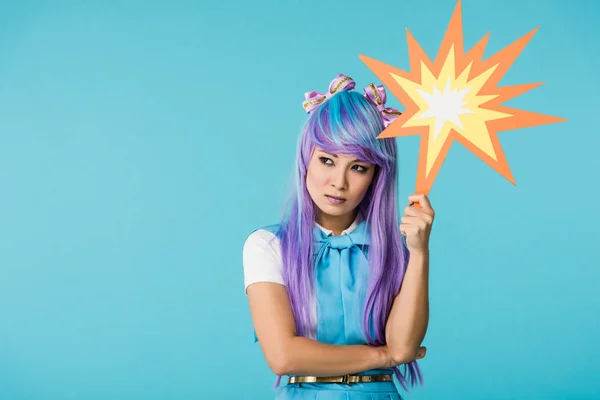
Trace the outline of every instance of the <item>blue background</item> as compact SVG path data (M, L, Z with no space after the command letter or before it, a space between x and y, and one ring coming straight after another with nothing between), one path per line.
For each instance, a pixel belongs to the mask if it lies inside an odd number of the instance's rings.
M306 116L300 105L307 90L323 91L338 72L353 76L359 89L378 80L357 56L362 53L407 70L406 26L433 59L456 3L452 1L387 1L380 4L363 1L272 1L190 1L2 2L0 8L0 325L0 399L263 399L271 397L274 378L253 338L247 301L243 291L242 244L252 229L278 221L290 180L297 136ZM517 183L515 187L457 143L452 148L429 196L437 214L431 241L431 320L425 342L429 352L421 363L426 385L415 389L405 399L599 399L600 348L597 249L599 146L599 2L579 0L568 5L559 0L464 1L462 6L466 49L491 32L486 58L538 26L539 30L500 83L506 85L541 81L547 83L507 103L511 106L567 118L568 122L499 133L500 139ZM414 187L419 137L398 138L400 153L399 207L404 207ZM387 105L403 108L391 94Z

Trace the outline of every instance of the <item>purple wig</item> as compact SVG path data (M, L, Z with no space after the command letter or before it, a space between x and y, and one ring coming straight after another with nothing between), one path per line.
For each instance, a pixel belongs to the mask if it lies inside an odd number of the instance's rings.
M306 178L308 165L316 146L323 148L326 152L334 154L347 153L364 162L376 165L373 180L359 208L365 217L372 238L368 254L370 266L369 279L363 314L363 330L368 344L375 346L385 345L385 327L395 296L398 292L405 275L409 254L399 232L397 204L397 153L395 139L376 139L377 135L383 131L384 127L381 116L375 107L361 94L355 91L342 91L330 98L311 114L303 129L299 140L296 164L295 190L289 201L277 235L280 239L283 262L283 275L296 323L298 335L308 337L312 329L310 315L309 300L314 292L313 230L316 214L316 207L306 188ZM422 378L417 362L404 364L404 373L396 366L394 373L404 389L408 391L407 383L413 386Z

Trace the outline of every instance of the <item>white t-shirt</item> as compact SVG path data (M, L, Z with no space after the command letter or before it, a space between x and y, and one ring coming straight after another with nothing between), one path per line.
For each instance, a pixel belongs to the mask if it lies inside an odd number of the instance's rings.
M251 284L259 282L272 282L284 285L283 274L283 265L279 239L272 233L263 229L259 229L249 235L244 244L243 251L243 262L245 291L247 296L247 289ZM361 223L364 218L359 212L354 222L341 234L350 234ZM314 297L311 299L312 319L312 326L315 326L316 316L316 303ZM315 223L327 236L333 235L333 231L326 229L319 224Z

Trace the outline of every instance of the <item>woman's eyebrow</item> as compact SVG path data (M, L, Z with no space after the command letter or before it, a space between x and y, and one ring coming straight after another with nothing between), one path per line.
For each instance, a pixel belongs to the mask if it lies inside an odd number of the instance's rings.
M338 155L334 154L331 154L326 152L322 150L319 150L320 152L325 154L328 155L329 155L335 158L338 158ZM355 160L350 161L351 163L356 162L364 162L362 161L357 159L353 159Z

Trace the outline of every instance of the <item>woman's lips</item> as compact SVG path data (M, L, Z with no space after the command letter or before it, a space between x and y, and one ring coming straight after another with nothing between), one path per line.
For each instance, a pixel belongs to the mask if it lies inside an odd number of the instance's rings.
M341 204L346 201L345 200L344 198L340 198L340 197L326 195L326 196L330 202L331 203L337 205Z

